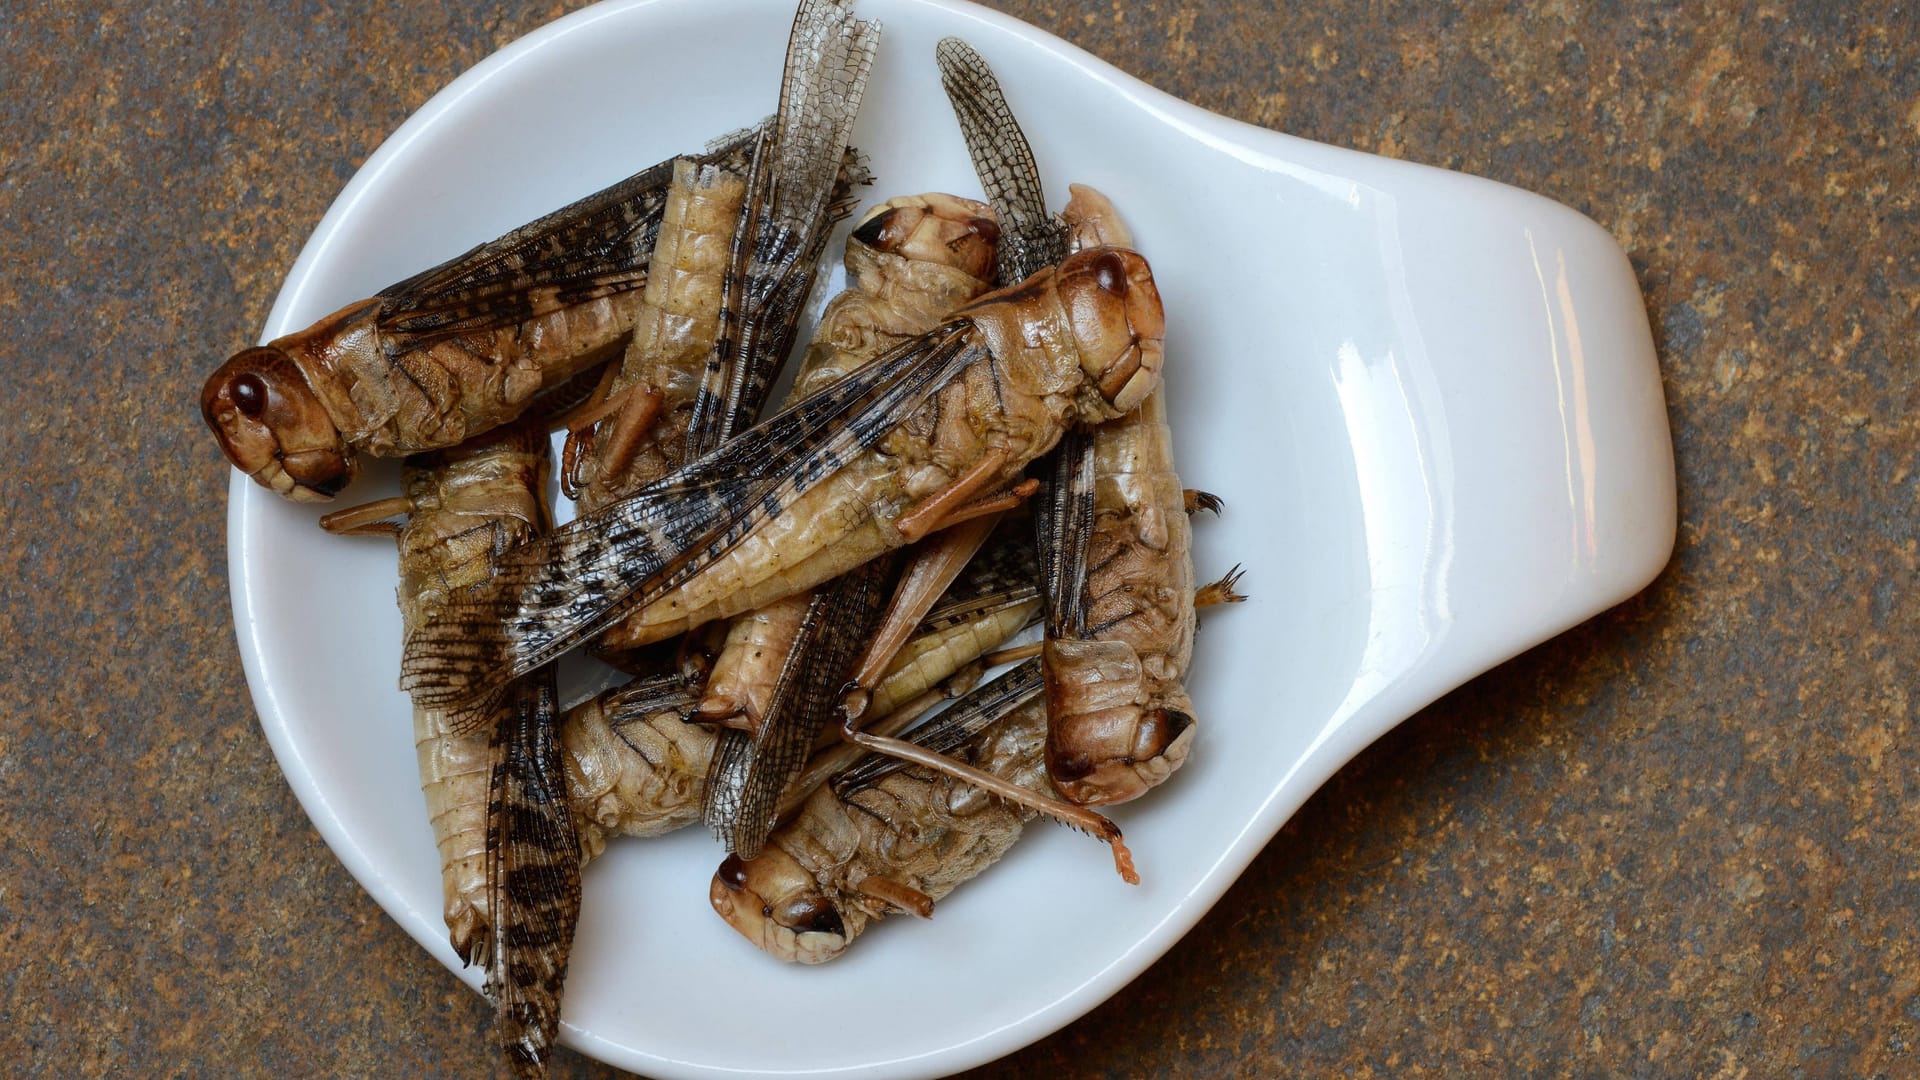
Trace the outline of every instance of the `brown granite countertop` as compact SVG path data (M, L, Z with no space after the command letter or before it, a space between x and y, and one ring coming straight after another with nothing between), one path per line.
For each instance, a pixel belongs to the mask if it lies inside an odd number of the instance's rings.
M1920 10L1911 3L1327 0L1297 5L1014 1L1000 5L1201 106L1309 138L1485 175L1571 203L1613 232L1639 273L1660 352L1678 461L1681 526L1673 564L1644 595L1448 695L1366 752L1314 797L1200 926L1156 966L1086 1018L981 1075L1687 1075L1744 1077L1920 1074L1920 747L1919 436L1915 339L1920 272ZM481 1075L483 1004L404 935L334 861L294 801L258 729L232 638L223 558L225 469L195 416L198 384L220 354L253 338L296 251L338 190L387 132L464 67L576 4L514 0L136 5L14 0L0 23L0 454L0 718L0 1062L37 1074ZM612 1073L562 1051L557 1076Z

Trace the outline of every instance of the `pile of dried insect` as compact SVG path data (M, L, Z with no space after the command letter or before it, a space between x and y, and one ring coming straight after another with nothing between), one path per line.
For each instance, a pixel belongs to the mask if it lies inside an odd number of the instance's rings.
M505 1060L521 1075L540 1075L554 1036L585 866L616 835L653 836L703 818L727 852L708 887L713 908L747 938L781 959L819 962L840 954L867 924L897 910L918 916L1007 851L1029 818L1042 814L1105 840L1124 879L1138 880L1117 826L1093 808L1139 797L1180 767L1198 731L1183 681L1198 607L1237 599L1235 574L1195 590L1188 516L1219 501L1180 486L1160 388L1165 320L1151 271L1109 201L1078 185L1060 217L1048 211L1032 151L983 58L951 38L935 54L987 201L936 192L879 201L854 223L845 253L848 287L823 310L783 411L755 423L789 353L830 232L850 214L868 177L848 142L880 33L844 0L803 0L794 23L774 116L699 153L667 161L226 363L206 383L201 410L234 465L289 499L328 500L353 480L358 455L403 456L402 494L325 516L329 531L397 537L405 640L401 686L412 695L420 776L441 857L449 939L463 960L483 964ZM584 648L633 680L561 712L554 661ZM552 431L567 432L557 469L578 516L555 529L544 496ZM1007 644L1037 623L1038 642Z

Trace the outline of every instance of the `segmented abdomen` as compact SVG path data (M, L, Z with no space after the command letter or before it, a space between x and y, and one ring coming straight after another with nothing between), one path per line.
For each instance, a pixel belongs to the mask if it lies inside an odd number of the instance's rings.
M542 433L520 427L505 429L479 445L409 458L402 469L403 488L414 506L399 534L400 562L399 604L407 633L433 619L440 607L486 585L493 553L532 536L544 526L545 437ZM444 912L454 950L468 960L490 926L486 895L486 820L491 762L489 735L497 726L497 716L467 735L454 735L443 712L414 708L416 759L426 806L442 862Z
M596 439L596 451L582 471L581 512L588 513L677 468L685 459L685 433L704 369L719 330L723 277L727 270L734 230L745 196L745 179L727 170L682 159L676 160L641 306L610 393L616 395L641 386L661 393L660 412L639 452L620 460L618 446L605 436ZM610 419L599 426L604 434L614 426Z

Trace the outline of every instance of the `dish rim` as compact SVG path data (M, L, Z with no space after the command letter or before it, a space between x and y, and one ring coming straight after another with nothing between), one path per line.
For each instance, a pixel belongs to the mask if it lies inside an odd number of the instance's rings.
M1429 702L1474 675L1454 679L1433 678L1402 690L1415 704L1358 731L1347 727L1333 743L1317 746L1286 775L1279 776L1223 858L1213 864L1146 939L1133 943L1092 979L992 1036L892 1064L906 1071L961 1069L988 1062L1058 1031L1124 987L1174 946L1218 901L1304 802L1355 755ZM604 19L625 17L635 9L697 0L604 0L548 23L495 51L452 80L411 115L367 158L320 220L288 272L266 322L263 341L288 330L288 312L299 306L319 264L361 204L417 139L435 129L469 95L510 68ZM261 495L248 478L236 471L230 474L227 523L229 572L235 627L250 693L284 776L327 845L365 891L392 914L385 896L393 890L365 850L351 836L295 745L284 705L262 671L263 655L251 602L244 524L248 509ZM1026 41L1162 120L1233 143L1245 140L1249 132L1334 155L1373 159L1369 154L1311 143L1213 114L1166 94L1069 43L1010 16L961 0L894 0L899 4L955 14ZM570 1026L564 1040L582 1052L623 1067L661 1070L685 1064L708 1076L725 1070L651 1057L636 1065L627 1046ZM424 938L404 920L395 920L439 959L438 940ZM1641 580L1593 609L1602 611L1645 585ZM1592 615L1587 611L1562 626L1543 629L1541 641ZM1514 654L1489 655L1475 671L1484 671ZM879 1065L845 1070L848 1074L879 1075ZM1578 213L1538 196L1527 194L1576 218ZM1474 183L1515 190L1477 177L1462 177Z

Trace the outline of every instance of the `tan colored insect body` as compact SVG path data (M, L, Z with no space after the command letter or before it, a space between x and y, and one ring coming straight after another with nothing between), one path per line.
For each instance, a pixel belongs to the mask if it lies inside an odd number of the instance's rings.
M831 386L891 346L924 333L987 289L997 231L984 204L948 195L931 194L892 199L869 210L848 239L845 261L850 285L827 304L789 396L796 401ZM811 593L803 591L736 618L714 669L702 707L703 715L753 731L765 720L775 683L805 616Z
M710 884L710 900L718 914L750 941L778 959L816 964L837 957L871 922L891 912L941 898L997 860L1013 845L1033 812L990 795L964 781L911 766L843 799L824 787L805 802L792 820L775 831L759 857L749 862L728 860ZM959 759L1025 788L1048 790L1044 760L1046 713L1038 701L1013 711L967 745Z
M1134 412L1094 429L1095 518L1088 558L1086 639L1048 639L1043 655L1047 689L1049 773L1062 795L1083 805L1102 805L1134 799L1169 776L1187 758L1195 733L1192 704L1182 683L1191 655L1196 616L1188 498L1173 467L1172 434L1167 424L1163 390L1156 388ZM1075 184L1064 215L1076 247L1132 242L1112 202L1091 188ZM1238 599L1229 580L1220 585L1221 599Z
M935 393L933 400L893 426L873 450L856 457L772 515L687 581L646 606L606 641L624 647L663 639L712 619L730 616L821 583L908 542L899 523L919 505L951 492L984 494L1007 486L1071 424L1100 424L1134 407L1157 384L1164 326L1158 294L1145 260L1128 250L1090 251L961 310L951 329L987 353Z
M1190 534L1183 490L1171 467L1171 438L1160 393L1154 393L1134 413L1096 429L1093 440L1096 464L1095 515L1087 580L1089 637L1085 640L1050 639L1042 656L1047 677L1048 767L1061 794L1083 805L1100 805L1132 799L1163 780L1185 760L1195 732L1191 703L1181 682L1191 656L1194 626L1194 592Z
M536 433L516 428L486 442L409 461L401 472L408 517L398 531L400 555L399 607L407 630L428 623L448 604L487 584L494 555L544 530L548 514L542 498L547 456L545 440ZM423 792L442 863L444 914L455 951L468 962L490 926L487 907L486 840L492 725L478 734L460 735L450 731L446 717L433 709L414 709L415 744Z
M416 753L427 810L442 857L444 912L451 945L466 963L479 963L486 971L483 989L495 1006L497 1044L517 1075L540 1075L558 1026L559 1001L578 913L580 841L565 799L562 759L554 735L556 709L553 670L549 665L515 681L476 723L457 727L446 713L415 708ZM453 449L409 457L402 469L403 495L328 515L321 526L339 533L392 533L399 538L402 620L409 632L434 625L465 598L488 587L499 554L545 529L548 518L544 496L548 445L543 429L523 422Z
M233 465L282 495L299 500L330 499L356 475L357 455L396 456L450 446L518 417L540 393L610 355L633 328L671 169L663 163L363 300L350 304L303 330L236 354L212 374L202 390L202 415ZM743 167L754 141L744 134L700 159Z
M623 715L617 708L618 689L585 702L567 711L560 728L571 803L580 835L583 860L598 857L610 836L660 836L698 820L702 785L713 750L715 731L710 727L687 722L693 695L679 705L647 709L635 715Z

